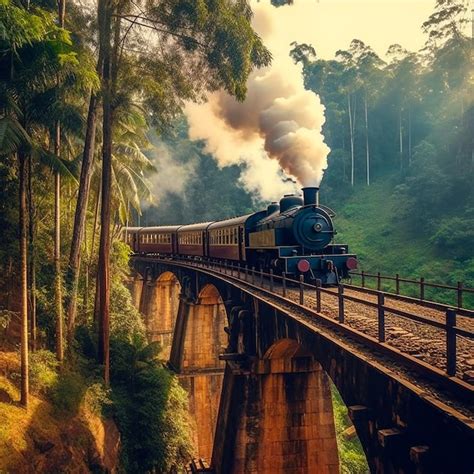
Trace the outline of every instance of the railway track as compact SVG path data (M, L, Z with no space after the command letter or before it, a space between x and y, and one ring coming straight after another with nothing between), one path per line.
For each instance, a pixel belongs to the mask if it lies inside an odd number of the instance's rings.
M445 331L418 321L410 320L385 310L385 329L386 333L385 342L401 351L442 370L446 369L446 338ZM376 308L354 301L346 301L345 306L345 324L357 330L376 338L378 334L378 313ZM458 335L457 348L456 375L462 380L474 385L474 340ZM420 304L404 302L394 298L385 297L385 305L408 313L426 318L444 324L446 316L445 311L428 307ZM336 320L338 317L338 293L336 289L330 289L334 296L323 294L321 300L321 314ZM344 294L373 304L377 303L377 296L353 289L345 289ZM474 319L467 316L457 316L457 327L470 331L474 331ZM314 308L316 304L316 297L310 294L305 294L305 304ZM287 290L288 297L295 301L299 301L299 290L291 288Z
M267 299L270 292L279 298L295 304L300 308L301 314L306 314L305 309L315 312L342 329L347 335L352 333L359 338L362 334L372 346L387 351L405 358L411 367L418 365L422 372L430 369L439 380L460 388L472 396L474 392L474 312L464 308L456 318L453 328L455 332L451 332L451 343L454 335L454 372L452 348L450 362L448 358L446 312L448 306L428 301L417 301L411 298L402 301L399 296L350 285L344 286L343 299L343 320L341 324L341 308L339 288L322 288L318 291L315 286L270 274L249 271L239 268L186 259L177 259L178 263L193 266L225 276L252 288L256 292L262 291ZM384 340L380 341L380 294L384 295L383 305L384 333ZM446 368L450 365L451 373L446 374Z

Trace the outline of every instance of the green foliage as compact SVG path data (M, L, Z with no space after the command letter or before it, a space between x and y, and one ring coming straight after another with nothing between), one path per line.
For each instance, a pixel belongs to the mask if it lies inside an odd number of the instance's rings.
M29 362L30 382L35 392L44 394L48 393L58 382L58 369L59 365L54 353L46 350L38 350L30 354Z
M2 309L1 311L0 309L0 329L7 329L8 325L9 325L11 320L16 314L15 312L7 310Z
M113 339L111 346L111 352L114 362L111 373L115 414L122 436L124 468L129 472L145 472L155 470L159 472L173 472L184 465L191 455L191 434L187 410L188 406L186 392L180 387L176 378L156 360L159 345L147 346L130 344L122 340Z
M349 437L343 432L353 425L348 417L347 408L337 390L333 384L331 387L336 434L339 452L340 462L340 469L342 474L367 474L370 472L362 446L357 436Z
M63 370L54 387L50 391L49 395L52 402L58 412L63 413L68 416L74 416L78 411L87 389L87 383L84 377L76 371L70 370Z
M427 282L443 283L456 286L458 281L463 281L466 287L474 287L474 260L469 242L472 242L472 214L468 209L464 210L461 218L459 208L447 205L428 207L412 215L410 210L411 202L403 202L410 196L401 191L397 181L387 177L369 187L362 188L342 201L331 201L326 203L337 210L335 225L338 230L337 243L348 243L351 250L356 253L361 264L359 268L371 273L380 271L385 275L394 275L398 273L402 276L411 278L424 277ZM425 297L448 304L456 304L455 292L449 291L432 290L427 288ZM411 296L419 296L419 288L415 285L401 284L402 292ZM464 304L474 306L474 299L466 293ZM384 284L383 289L394 291L394 282ZM367 284L375 287L375 279L366 279ZM441 211L434 219L431 209ZM432 199L439 199L437 193ZM360 278L354 281L360 284Z
M440 252L444 252L449 256L456 259L465 260L472 257L472 242L474 242L474 219L463 218L459 217L453 217L442 221L435 234L430 239Z
M101 415L112 406L111 393L110 389L106 389L102 383L97 382L89 385L86 390L84 396L84 405L86 409L95 414L99 416Z

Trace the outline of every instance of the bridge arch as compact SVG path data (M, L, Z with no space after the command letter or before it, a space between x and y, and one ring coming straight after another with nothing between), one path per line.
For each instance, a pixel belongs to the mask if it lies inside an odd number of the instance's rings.
M147 338L149 342L159 342L162 347L162 357L167 360L170 354L175 324L178 312L179 300L179 296L181 292L181 285L176 275L170 271L166 271L153 278L152 272L148 271L142 285L139 309L144 316Z
M175 330L170 360L170 364L178 373L181 385L187 390L189 397L189 408L195 424L195 437L194 442L197 456L210 460L214 442L214 438L222 387L225 363L219 357L227 343L227 335L224 329L228 321L226 309L219 290L213 284L205 284L200 290L196 298L181 296L177 322Z

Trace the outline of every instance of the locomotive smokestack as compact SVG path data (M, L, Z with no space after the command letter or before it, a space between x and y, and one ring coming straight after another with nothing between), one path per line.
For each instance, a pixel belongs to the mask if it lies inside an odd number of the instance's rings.
M319 187L306 187L302 188L304 200L304 204L305 206L310 205L319 205Z

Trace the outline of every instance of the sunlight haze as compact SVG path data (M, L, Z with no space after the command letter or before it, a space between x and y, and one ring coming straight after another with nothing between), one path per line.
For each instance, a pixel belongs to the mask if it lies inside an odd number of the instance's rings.
M421 29L422 23L427 19L434 9L434 0L373 0L369 1L345 0L296 0L293 5L278 8L281 12L281 24L288 28L297 42L305 42L313 45L319 57L327 59L332 58L338 49L347 49L352 39L356 38L361 40L372 47L379 55L384 56L389 46L395 42L410 50L417 50L422 47L426 39Z

